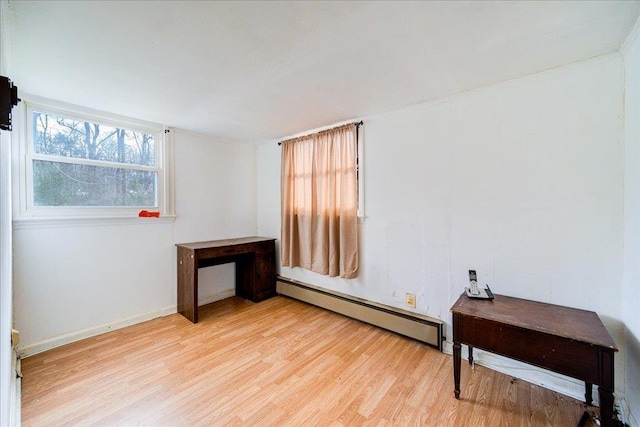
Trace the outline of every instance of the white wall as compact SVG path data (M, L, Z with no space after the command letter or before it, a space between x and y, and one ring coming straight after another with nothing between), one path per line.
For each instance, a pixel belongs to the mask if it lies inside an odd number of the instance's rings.
M620 347L624 337L620 307L623 253L623 62L620 54L614 54L475 90L434 103L426 104L364 119L364 157L366 218L361 227L361 249L360 276L354 280L332 279L299 269L281 268L281 275L403 309L406 292L417 294L417 311L447 321L446 338L452 337L450 308L468 282L468 269L477 269L481 284L489 283L493 292L597 311ZM258 234L278 237L280 232L279 207L280 149L275 143L258 147ZM618 391L622 385L623 355L616 355Z
M13 396L15 399L15 373L12 368L12 363L14 359L11 341L11 334L13 325L12 252L11 207L11 153L10 138L8 132L0 131L0 426L9 425L12 417L12 412L15 408L11 407Z
M16 404L18 392L16 374L13 368L14 354L11 342L11 335L13 324L12 250L11 209L11 140L9 132L0 130L0 427L17 423L18 409ZM11 35L8 27L8 3L4 0L0 0L0 75L11 77L9 70L10 46Z
M141 224L126 224L54 227L18 228L14 229L15 319L22 338L21 349L27 349L32 345L67 334L169 309L175 304L172 254L173 238L172 223L156 224L149 222Z
M198 134L177 130L175 181L176 187L176 210L178 217L175 224L175 243L212 240L256 235L256 147L249 145L220 142ZM234 263L199 269L199 305L235 294L235 272Z
M15 322L21 333L21 350L27 354L102 331L174 312L176 304L175 243L256 234L255 191L255 147L246 145L239 146L221 142L176 129L174 133L176 223L145 219L123 224L53 226L49 225L17 226L14 232ZM200 297L211 300L224 291L233 294L233 267L222 266L203 270Z
M640 316L638 312L640 305L640 151L640 39L637 34L640 24L636 24L636 31L631 33L629 42L625 47L625 173L625 263L622 293L623 309L623 319L626 326L625 347L625 396L631 410L631 416L636 426L640 421Z

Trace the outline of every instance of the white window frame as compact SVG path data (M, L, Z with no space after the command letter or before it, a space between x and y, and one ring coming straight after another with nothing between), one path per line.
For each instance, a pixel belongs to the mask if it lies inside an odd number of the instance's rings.
M139 210L159 211L162 222L175 219L173 206L172 141L171 131L164 126L59 102L26 96L22 100L21 107L18 116L20 130L18 134L19 171L18 188L13 189L19 197L14 223L56 222L80 223L87 220L96 221L126 220L147 221L158 218L138 218ZM36 206L33 201L33 160L41 160L127 169L147 170L157 172L156 195L156 206L150 207L106 207L92 206L88 207L56 206ZM154 149L155 166L149 167L76 158L64 158L34 152L32 119L34 111L60 117L151 134L155 139Z

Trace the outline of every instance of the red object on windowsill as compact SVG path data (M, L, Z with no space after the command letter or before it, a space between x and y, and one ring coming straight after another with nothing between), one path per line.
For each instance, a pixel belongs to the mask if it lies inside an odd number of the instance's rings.
M138 215L140 217L152 217L159 218L160 216L160 212L156 211L153 211L141 210Z

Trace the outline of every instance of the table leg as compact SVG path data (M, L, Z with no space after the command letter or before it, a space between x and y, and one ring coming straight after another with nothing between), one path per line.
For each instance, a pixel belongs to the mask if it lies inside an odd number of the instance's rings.
M600 414L601 427L608 427L613 426L613 395L612 391L608 390L601 386L599 386L598 390L599 394Z
M460 399L460 382L461 360L461 344L458 342L454 342L453 346L453 350L454 378L454 394L456 399Z
M588 406L592 406L592 384L588 382L585 382L585 401Z
M473 365L474 360L473 355L473 348L472 346L468 346L468 360L470 365Z

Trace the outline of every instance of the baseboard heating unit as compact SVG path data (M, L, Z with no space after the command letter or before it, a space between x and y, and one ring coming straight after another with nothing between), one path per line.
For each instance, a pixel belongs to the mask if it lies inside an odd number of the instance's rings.
M417 340L442 351L443 339L443 322L437 319L396 308L368 301L340 293L323 289L304 283L282 277L278 277L276 285L278 294L290 297L343 315Z

